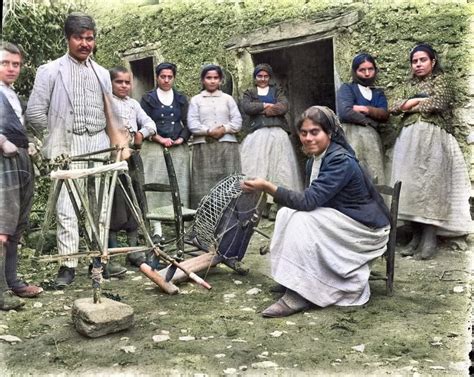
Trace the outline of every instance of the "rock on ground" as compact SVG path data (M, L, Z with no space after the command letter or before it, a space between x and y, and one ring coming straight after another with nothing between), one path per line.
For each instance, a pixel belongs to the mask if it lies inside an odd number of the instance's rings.
M127 329L133 325L134 316L134 312L131 306L106 298L102 298L100 303L94 304L92 298L84 298L75 300L72 310L72 319L75 327L78 332L88 337L94 338L102 336Z

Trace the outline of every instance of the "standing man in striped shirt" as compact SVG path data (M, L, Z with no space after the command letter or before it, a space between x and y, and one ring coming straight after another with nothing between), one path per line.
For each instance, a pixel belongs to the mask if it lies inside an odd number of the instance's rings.
M104 94L111 94L112 90L109 73L106 69L94 62L91 58L95 45L96 27L92 17L75 11L66 18L64 29L69 51L60 58L39 67L26 112L26 116L31 125L39 130L47 130L44 142L44 156L53 159L63 153L72 156L101 150L110 147L110 142L105 130L106 120ZM57 241L59 255L65 255L76 253L79 247L78 221L65 187L63 187L56 206L57 218ZM72 283L78 262L76 258L65 259L59 270L56 280L56 287L62 288ZM109 263L109 275L115 276L125 273L126 269L114 263ZM71 169L86 168L88 163L80 162L71 163Z

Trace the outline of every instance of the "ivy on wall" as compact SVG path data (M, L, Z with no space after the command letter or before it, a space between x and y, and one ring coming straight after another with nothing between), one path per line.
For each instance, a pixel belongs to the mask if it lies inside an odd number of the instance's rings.
M26 2L16 2L14 8L8 16L2 32L2 39L18 45L24 51L24 60L21 74L15 85L17 93L27 99L32 88L37 67L64 54L66 50L66 43L64 37L63 29L64 21L67 15L81 6L78 4L74 5L55 2L50 6L46 6L43 4L34 4Z

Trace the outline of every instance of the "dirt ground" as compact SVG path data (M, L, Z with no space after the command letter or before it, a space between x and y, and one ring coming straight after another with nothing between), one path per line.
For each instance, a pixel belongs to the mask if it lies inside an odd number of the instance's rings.
M168 296L132 267L124 279L107 281L104 285L104 292L120 296L121 301L132 306L135 312L135 324L131 329L96 339L85 338L76 332L71 321L71 308L75 299L91 296L90 281L87 276L87 262L83 261L73 285L64 291L46 290L40 298L28 300L23 310L0 313L0 335L14 335L22 340L12 343L0 341L0 375L5 376L218 376L226 375L241 376L383 376L466 376L469 368L471 301L471 252L473 241L465 251L451 243L445 243L436 259L429 261L417 261L397 255L396 266L395 293L393 297L386 296L384 281L371 281L372 296L370 302L362 307L317 309L282 319L263 319L259 313L279 297L268 290L274 284L268 276L268 257L259 255L258 248L266 242L262 236L255 234L244 261L251 271L247 276L240 276L225 266L213 268L205 278L214 287L209 291L190 283L180 284L180 295ZM57 265L49 264L33 270L28 258L32 250L24 247L22 254L21 269L27 280L48 286L48 279L54 279ZM271 234L273 224L264 220L259 227ZM375 271L384 272L384 263L381 259L372 266ZM154 342L152 336L169 335L168 341Z

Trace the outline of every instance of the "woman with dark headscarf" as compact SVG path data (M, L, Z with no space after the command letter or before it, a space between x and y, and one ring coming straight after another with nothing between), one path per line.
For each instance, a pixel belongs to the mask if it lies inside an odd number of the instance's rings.
M383 150L381 140L377 130L379 122L386 122L389 116L387 109L387 100L382 90L374 87L377 73L377 68L374 57L366 53L362 53L355 56L352 62L352 83L342 84L337 94L337 112L348 140L354 149L358 159L374 180L381 184L385 182L383 162Z
M289 129L285 116L288 110L288 101L280 88L270 81L274 72L269 64L260 64L255 67L254 74L255 86L245 91L242 101L242 109L250 117L244 128L248 133L241 146L242 172L249 177L257 177L266 179L290 189L300 191L303 187L297 164L296 155L288 135ZM270 206L273 202L273 198L268 196L268 202Z
M331 305L349 306L366 304L370 296L369 278L370 270L369 262L385 253L390 230L388 210L370 180L361 169L352 149L345 139L343 131L335 114L327 107L313 106L306 110L298 121L297 126L304 152L309 156L307 167L307 188L302 192L292 191L262 179L244 181L242 187L246 191L263 191L273 196L276 203L285 206L278 213L270 247L272 277L280 284L285 293L282 298L261 313L266 317L283 317L306 309L313 305L324 307Z
M189 207L190 184L190 164L189 147L187 142L191 134L187 126L187 120L188 102L185 96L173 88L174 81L176 76L177 68L174 63L164 62L157 65L155 71L156 75L157 87L144 95L141 100L141 105L145 112L152 118L156 125L157 133L148 139L144 144L141 152L144 164L145 183L169 183L166 165L163 155L163 148L169 148L178 181L178 185L183 206ZM169 193L150 192L146 194L148 206L150 209L172 205L172 201ZM152 229L154 241L158 243L162 236L161 222L152 220Z
M204 66L201 72L201 81L203 88L202 92L191 99L188 115L188 126L193 135L193 148L191 181L192 185L191 200L191 208L197 208L201 200L219 180L231 174L241 172L241 165L239 147L235 134L240 131L242 124L242 119L236 103L231 96L222 92L220 88L223 78L222 67L212 64Z
M395 143L393 156L392 183L400 179L403 183L403 189L400 196L399 213L400 219L412 222L414 233L413 239L403 253L405 255L414 255L418 258L427 259L434 257L437 250L437 235L453 236L466 234L473 231L473 223L470 216L469 206L470 182L466 164L459 146L453 135L454 125L452 112L453 108L454 95L443 72L436 52L430 45L422 43L414 47L410 53L412 80L406 87L403 100L396 101L391 110L394 114L402 114L402 129Z

